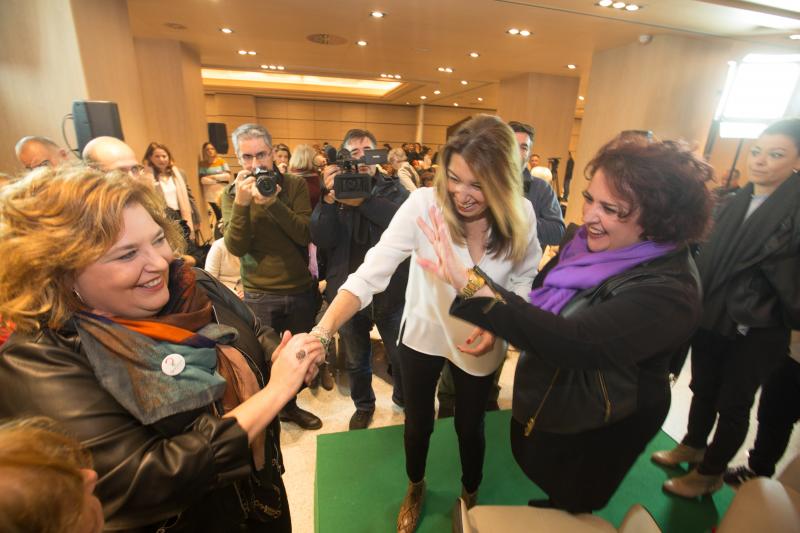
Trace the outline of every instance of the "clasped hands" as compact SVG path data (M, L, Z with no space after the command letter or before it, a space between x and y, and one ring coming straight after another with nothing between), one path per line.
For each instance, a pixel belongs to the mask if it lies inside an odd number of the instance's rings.
M325 362L325 351L318 337L307 333L299 333L294 335L287 331L283 335L279 346L273 351L272 358L271 381L274 379L298 390L303 382L309 384L317 374L319 367Z
M430 225L421 217L417 217L417 223L431 245L437 257L435 261L421 256L417 258L418 265L444 282L450 285L459 293L467 284L467 269L454 251L451 237L441 210L435 206L430 206L429 211ZM464 343L456 346L461 352L476 356L481 356L492 350L495 342L495 335L477 326L467 338ZM479 339L478 344L472 344Z

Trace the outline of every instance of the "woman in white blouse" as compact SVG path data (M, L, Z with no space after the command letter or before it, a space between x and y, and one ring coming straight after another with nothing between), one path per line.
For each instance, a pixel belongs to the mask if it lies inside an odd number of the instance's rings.
M167 213L170 218L180 221L186 235L187 241L195 241L195 227L198 220L194 213L187 184L182 174L175 165L169 150L165 145L152 141L148 146L143 159L143 164L153 175L155 188L164 198L167 208Z
M207 256L204 268L207 272L237 294L240 298L244 298L243 288L241 283L240 264L239 258L230 253L225 246L224 239L220 238L212 244Z
M462 496L470 507L475 504L480 483L485 449L484 412L493 377L506 352L506 344L472 325L449 315L448 310L456 294L452 287L424 271L417 262L417 257L436 257L417 220L430 221L431 210L439 209L443 212L458 255L467 267L477 266L503 286L525 296L530 289L541 254L533 209L522 193L519 153L512 130L496 116L478 115L463 125L442 150L442 162L432 187L415 190L399 209L378 243L367 254L363 263L348 279L315 329L316 333L328 337L359 310L369 305L374 294L384 290L398 265L408 257L412 257L400 338L384 340L399 343L406 404L404 440L409 486L398 516L398 532L414 532L420 517L425 488L424 477L428 447L434 424L434 401L436 384L445 363L451 368L456 388L455 427L458 436L462 470Z

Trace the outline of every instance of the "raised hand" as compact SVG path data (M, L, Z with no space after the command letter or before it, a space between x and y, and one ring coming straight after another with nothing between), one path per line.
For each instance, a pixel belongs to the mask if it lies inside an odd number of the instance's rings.
M443 215L439 208L431 205L429 211L431 227L421 217L417 217L417 223L432 246L437 256L436 260L421 257L417 257L417 263L425 270L433 274L459 291L467 284L467 269L453 251L452 240Z

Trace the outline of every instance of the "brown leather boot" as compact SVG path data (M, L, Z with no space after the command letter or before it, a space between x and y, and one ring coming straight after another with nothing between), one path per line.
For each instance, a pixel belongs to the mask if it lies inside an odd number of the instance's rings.
M416 530L421 514L422 505L424 500L425 488L425 479L417 483L409 482L406 494L398 514L397 523L397 533L412 533Z
M468 492L466 488L462 484L461 498L465 503L467 508L470 509L476 505L477 501L478 493L478 489L471 493Z
M686 475L669 479L663 483L663 488L666 492L687 498L695 498L715 492L721 488L723 484L722 475L706 475L698 473L697 470L693 470Z
M685 462L691 465L702 462L705 452L705 448L694 448L681 443L671 450L666 450L654 452L651 457L652 461L661 465L671 467L677 466L681 463Z

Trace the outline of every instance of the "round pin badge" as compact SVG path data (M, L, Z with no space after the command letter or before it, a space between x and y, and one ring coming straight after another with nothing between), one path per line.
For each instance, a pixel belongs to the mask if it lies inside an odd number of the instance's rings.
M186 363L184 357L176 353L168 355L162 360L161 367L163 373L169 376L175 376L179 374L184 370Z

